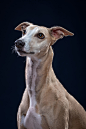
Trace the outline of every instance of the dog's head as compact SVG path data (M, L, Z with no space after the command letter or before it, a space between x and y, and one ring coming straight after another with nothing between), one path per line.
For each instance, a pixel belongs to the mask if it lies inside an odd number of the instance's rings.
M20 56L37 56L35 57L39 56L39 54L43 55L43 54L48 52L50 46L54 44L57 40L63 38L65 36L73 36L74 34L63 28L58 26L54 27L48 28L41 26L31 24L33 23L26 22L24 22L20 24L14 29L17 30L22 31L22 37L15 41L15 49Z

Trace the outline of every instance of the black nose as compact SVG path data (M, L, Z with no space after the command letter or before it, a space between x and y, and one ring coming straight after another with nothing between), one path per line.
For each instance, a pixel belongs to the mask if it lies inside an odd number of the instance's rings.
M22 48L25 44L22 40L17 40L16 39L15 44L17 48Z

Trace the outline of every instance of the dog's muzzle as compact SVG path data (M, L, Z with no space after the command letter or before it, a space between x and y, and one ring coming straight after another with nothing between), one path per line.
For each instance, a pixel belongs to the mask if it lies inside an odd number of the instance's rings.
M29 52L25 52L23 49L23 48L25 44L22 40L16 40L15 43L16 49L17 47L16 51L23 54L34 54L36 53L31 51Z
M15 42L15 46L20 49L21 48L23 48L25 44L22 40L16 40Z

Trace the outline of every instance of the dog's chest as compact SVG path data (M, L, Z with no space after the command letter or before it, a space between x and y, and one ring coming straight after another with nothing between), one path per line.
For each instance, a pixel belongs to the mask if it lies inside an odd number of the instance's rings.
M36 82L35 84L37 77L37 68L39 64L39 62L38 62L35 64L34 65L32 61L31 63L31 61L28 57L28 63L27 74L26 72L27 76L26 74L27 78L26 76L27 82L28 92L30 100L30 106L25 117L24 122L25 127L28 129L30 128L31 129L42 129L41 124L41 118L40 114L36 113L36 106L37 104L35 94L36 96L35 92Z
M41 124L41 116L38 114L36 112L34 107L30 107L28 110L26 115L24 119L24 126L28 129L42 129Z

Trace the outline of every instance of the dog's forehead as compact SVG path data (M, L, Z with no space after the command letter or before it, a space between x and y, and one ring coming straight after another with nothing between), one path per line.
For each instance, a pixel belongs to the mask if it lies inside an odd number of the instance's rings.
M37 27L36 25L31 25L27 27L26 30L29 31L30 31Z
M39 32L40 34L40 32L45 34L49 33L47 28L43 26L42 26L33 25L29 26L26 28L27 32L33 31L34 29L35 32Z

